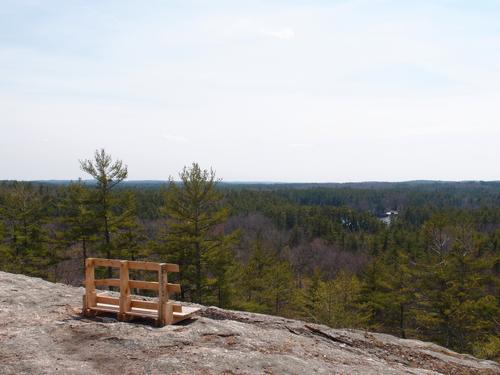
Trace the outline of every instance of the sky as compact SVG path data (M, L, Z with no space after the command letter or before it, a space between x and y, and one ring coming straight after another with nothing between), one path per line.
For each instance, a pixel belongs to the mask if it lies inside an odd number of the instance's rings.
M128 165L130 179L167 179L192 162L215 169L217 175L227 181L326 182L369 181L397 181L423 179L456 180L500 180L500 1L494 0L311 0L195 1L59 0L0 0L0 179L65 179L88 178L79 168L78 160L92 157L95 149L102 148Z

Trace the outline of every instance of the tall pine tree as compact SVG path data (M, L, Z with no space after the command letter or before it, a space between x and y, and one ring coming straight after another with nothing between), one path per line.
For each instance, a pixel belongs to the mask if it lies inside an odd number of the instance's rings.
M171 177L165 196L164 212L168 218L166 238L166 255L169 260L180 264L181 271L180 275L183 286L183 298L189 297L193 302L202 303L211 300L215 294L218 305L228 305L227 294L228 273L231 269L233 254L231 247L236 237L236 233L224 234L223 225L228 217L228 208L224 206L222 194L216 189L218 181L213 170L202 170L196 162L189 167L185 167L179 175L180 183L175 182Z
M124 213L117 213L120 209L119 203L113 189L125 179L127 178L128 174L127 166L120 160L113 161L111 155L107 154L104 149L95 151L93 160L88 159L79 162L82 170L92 176L96 181L94 193L96 217L99 222L101 235L103 240L101 248L107 258L112 258L113 248L111 234L128 215ZM108 277L112 277L112 269L108 267Z

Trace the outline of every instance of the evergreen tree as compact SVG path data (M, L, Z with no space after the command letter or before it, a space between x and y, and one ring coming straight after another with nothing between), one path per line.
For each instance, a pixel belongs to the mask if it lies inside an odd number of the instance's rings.
M371 263L365 270L361 297L363 309L370 327L398 335L403 338L407 338L409 321L412 319L415 299L415 278L413 277L414 271L410 268L409 259L405 252L394 249L389 250L391 251L382 254Z
M288 261L279 261L274 263L267 274L265 280L267 287L265 291L265 298L270 311L272 313L276 315L293 316L294 308L294 301L296 297L293 272L291 265Z
M54 275L50 275L49 268L55 265L60 259L58 253L50 240L48 230L44 225L43 213L44 209L42 198L31 185L16 182L5 196L5 202L1 210L1 216L3 220L4 243L8 244L9 250L3 250L9 253L4 260L10 260L5 269L13 272L17 272L54 279Z
M324 289L324 282L322 281L321 272L317 267L313 272L312 276L306 279L306 286L302 292L302 296L303 302L301 303L303 310L303 314L307 319L317 323L321 321L322 309L322 299L325 297L322 294L322 289Z
M420 269L421 280L418 297L420 305L417 317L417 323L424 334L439 343L459 351L471 351L474 343L480 341L496 329L495 319L500 315L500 309L497 300L494 295L489 294L486 288L489 271L492 267L488 258L478 256L478 249L472 236L470 228L450 226L443 220L428 222L425 229L428 240L428 248L421 262Z
M207 266L208 272L207 285L213 292L209 294L213 297L207 300L208 303L212 303L211 300L220 307L225 308L230 307L232 302L232 297L234 294L234 284L237 272L237 264L234 258L234 255L230 246L230 242L218 247L215 247L208 252L207 253Z
M264 246L260 237L256 237L258 238L251 244L251 248L249 258L247 262L241 269L237 284L240 296L240 300L237 306L244 310L263 313L268 311L265 295L269 286L268 284L269 274L274 267L276 260Z
M72 184L66 189L66 194L60 203L61 223L62 227L59 233L59 240L65 248L78 244L81 250L81 255L82 269L85 270L85 260L88 256L91 245L95 242L99 227L97 221L95 211L92 206L92 196L90 191L83 185L81 181L77 183Z
M231 268L233 254L231 247L235 240L236 233L225 235L222 225L226 222L228 215L228 208L224 206L222 194L217 190L217 180L213 171L202 170L197 163L193 163L191 167L185 167L179 175L181 183L177 183L171 178L165 197L164 212L168 217L166 240L166 250L168 259L180 264L181 272L181 280L185 298L188 293L191 300L198 303L202 303L210 293L208 279L211 278L210 286L215 286L219 305L227 304L227 287L228 273Z
M135 196L129 191L123 191L116 197L117 201L117 205L121 208L120 214L115 217L115 234L113 242L113 246L116 256L121 259L128 259L132 260L145 259L150 256L149 246L147 244L147 236L143 225L137 216L137 205Z
M113 161L111 156L103 149L95 151L93 160L86 160L80 161L80 166L82 170L90 175L96 180L94 197L95 201L96 217L99 221L101 234L103 238L102 246L102 250L107 258L111 258L113 246L111 239L111 234L116 228L128 215L123 213L121 215L116 213L119 208L116 197L113 193L113 189L128 176L127 166L123 164L121 160ZM112 277L112 269L108 267L108 277Z
M340 271L335 278L319 284L320 287L319 292L320 299L318 321L323 324L326 324L332 327L339 328L358 328L363 326L365 322L359 308L358 303L360 297L361 287L361 282L357 276L344 271Z
M70 186L40 183L0 182L0 269L56 279L62 274L76 273L80 266L79 258L95 254L126 259L166 260L181 264L183 291L187 299L196 300L200 290L202 302L246 310L302 318L336 327L361 327L431 341L485 358L498 360L500 327L500 184L482 183L475 187L469 184L392 188L328 188L218 185L213 181L217 203L208 203L201 183L171 183L167 195L159 188L138 183L133 189L108 188L123 177L117 174L109 180L114 163L101 151L99 156L108 176L92 186L78 183ZM399 208L398 219L387 227L369 212L382 212L395 207ZM160 228L165 227L160 210L166 199L171 207L165 243L159 241ZM224 233L231 233L235 228L242 228L241 242L233 249ZM107 208L103 209L100 186L107 182ZM93 173L100 178L99 163L92 159ZM77 262L61 262L68 253L76 256ZM286 246L290 246L291 257L287 256ZM226 223L228 207L232 215ZM109 241L106 246L106 221Z

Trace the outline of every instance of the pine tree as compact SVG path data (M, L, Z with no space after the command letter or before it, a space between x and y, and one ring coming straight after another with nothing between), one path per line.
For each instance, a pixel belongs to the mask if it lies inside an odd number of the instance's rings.
M92 196L90 191L83 185L81 181L72 184L67 188L66 193L59 205L61 216L61 223L62 227L58 235L60 243L66 248L79 244L81 251L82 270L85 268L85 260L88 256L90 248L95 241L99 227L97 223L95 212L92 208Z
M368 325L373 329L383 330L390 333L397 334L406 339L409 321L413 315L413 310L415 298L415 280L414 271L410 266L410 260L406 252L392 248L381 254L370 263L365 269L360 299L363 311L366 315Z
M211 292L210 286L215 286L218 304L228 304L226 292L227 274L231 268L233 253L231 247L235 239L236 233L225 235L222 225L226 222L228 215L228 210L223 203L223 196L217 189L218 181L213 170L202 170L197 163L193 163L191 167L185 167L179 175L181 183L177 183L171 178L165 196L164 212L167 216L166 253L169 260L179 263L181 270L180 274L185 298L188 294L191 300L198 303L204 302Z
M411 266L411 262L409 257L405 251L392 248L384 257L384 263L388 270L387 279L389 286L388 294L391 302L387 307L387 311L388 321L387 326L393 326L396 322L398 327L390 330L395 332L398 328L400 337L406 338L409 322L412 318L415 299L415 288L416 278L414 275L415 270Z
M248 261L241 269L237 284L240 296L240 300L237 306L244 310L263 313L268 312L268 308L266 303L265 294L269 286L267 283L268 279L268 275L275 266L276 260L270 253L269 249L265 248L260 237L256 237L258 238L252 242Z
M96 181L94 198L95 200L96 216L99 221L101 234L103 238L102 249L107 258L111 258L113 246L111 238L111 234L127 215L117 215L115 210L120 209L116 198L113 193L113 189L128 176L127 166L123 164L121 160L113 161L111 156L102 149L95 151L93 160L86 160L80 161L80 166L83 171L91 175ZM108 267L108 277L112 277L112 269Z
M266 276L265 280L267 287L264 293L266 298L267 304L274 315L291 316L294 305L295 293L294 278L291 264L287 261L278 261L273 264Z
M234 293L234 289L233 285L235 281L237 265L230 245L232 241L228 241L228 242L217 247L212 248L206 255L208 273L207 286L213 291L211 292L213 302L218 306L224 308L230 307L232 302L232 297ZM207 302L212 302L208 298Z
M322 313L322 308L323 302L322 300L324 297L321 292L325 284L322 280L321 276L321 271L317 267L313 272L312 276L306 279L306 286L302 292L302 297L303 301L302 306L303 315L309 320L316 322L320 322Z
M121 208L120 212L114 220L115 226L115 234L113 242L113 246L116 256L122 259L131 259L129 260L145 259L149 257L150 253L147 243L147 238L144 227L137 216L137 205L135 197L133 193L129 191L122 191L116 198L117 205Z
M14 253L9 245L9 239L7 233L7 224L6 207L3 203L0 207L0 269L9 272L15 271L12 268L14 264Z
M482 340L495 330L495 317L500 316L500 310L497 299L487 291L488 270L492 268L491 259L480 256L470 227L448 225L444 222L433 221L427 224L425 230L427 238L428 248L425 257L421 260L420 269L421 276L418 295L419 309L416 318L421 331L428 337L441 344L459 351L471 351L473 344Z
M364 321L358 305L361 289L361 283L357 276L344 271L340 271L333 280L329 280L325 282L321 282L319 292L320 300L318 322L337 328L357 328L363 326Z
M43 215L44 205L42 201L42 197L35 191L32 185L25 183L15 182L10 191L6 194L5 203L1 210L1 215L3 219L4 242L8 245L10 255L6 257L13 261L6 266L10 271L24 273L31 275L55 279L53 275L50 274L49 269L56 264L60 259L57 249L53 245L43 219Z

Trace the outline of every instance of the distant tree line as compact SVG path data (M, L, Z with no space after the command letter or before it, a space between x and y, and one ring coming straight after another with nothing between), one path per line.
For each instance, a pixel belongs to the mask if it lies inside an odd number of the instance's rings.
M182 291L179 299L224 307L298 318L337 327L367 329L436 342L452 349L491 359L500 360L500 185L493 183L379 185L369 186L303 186L222 184L212 170L205 170L195 163L184 168L177 178L158 186L123 183L128 175L127 166L99 149L92 159L80 161L80 168L96 181L91 184L78 181L63 185L11 181L0 183L0 269L75 284L82 283L84 258L91 256L180 263ZM398 210L398 215L391 225L383 224L377 216L388 210ZM101 273L113 276L113 269Z

